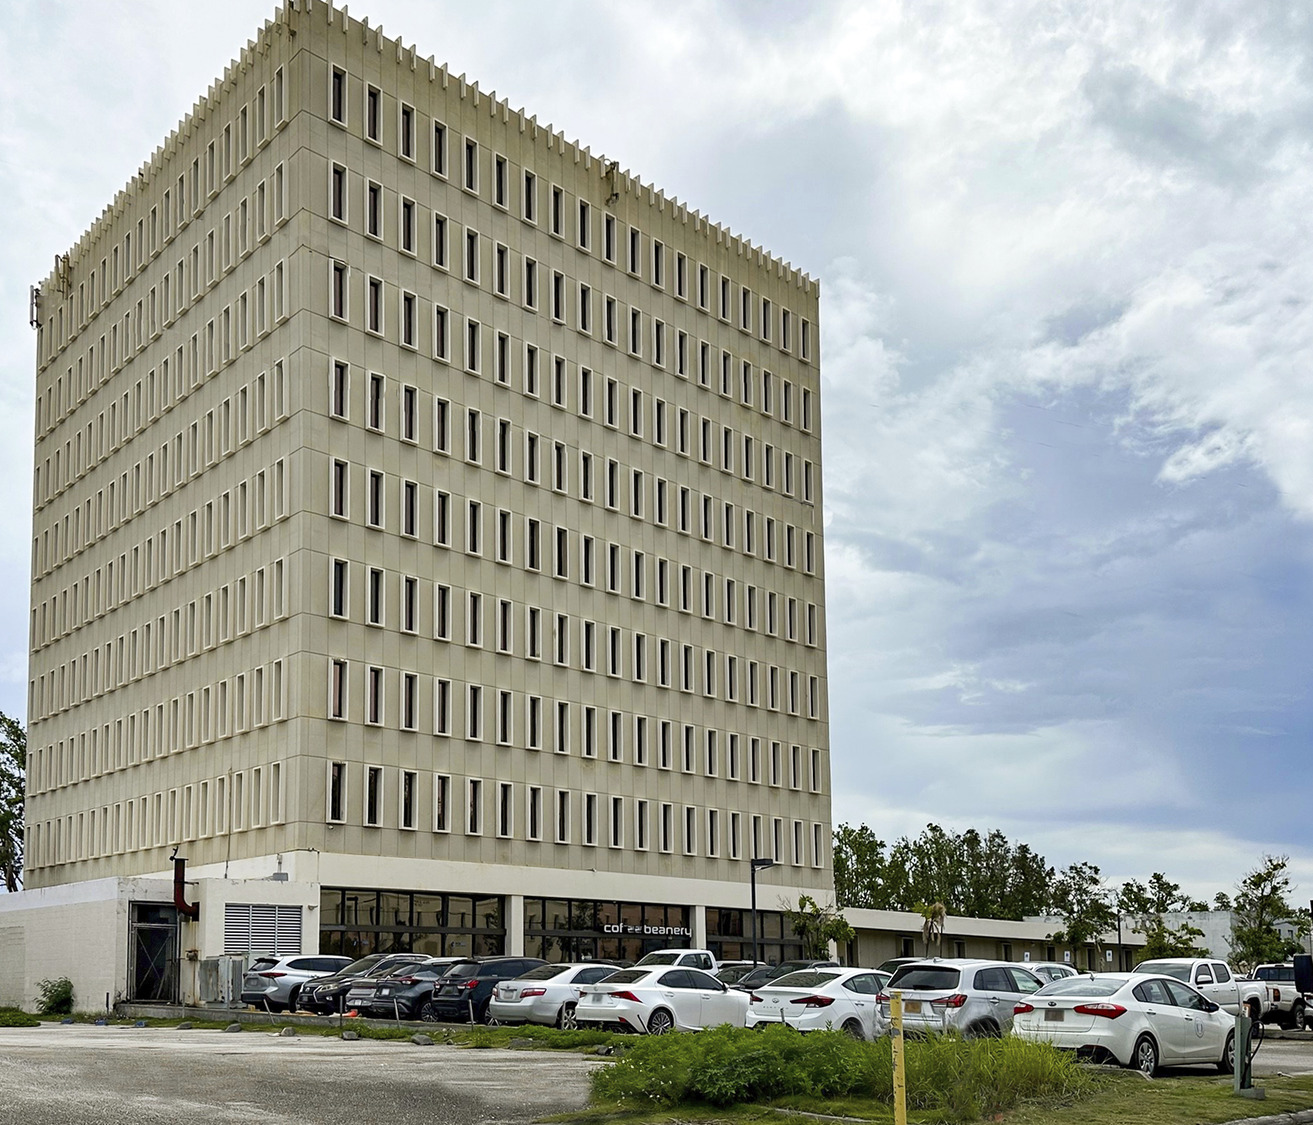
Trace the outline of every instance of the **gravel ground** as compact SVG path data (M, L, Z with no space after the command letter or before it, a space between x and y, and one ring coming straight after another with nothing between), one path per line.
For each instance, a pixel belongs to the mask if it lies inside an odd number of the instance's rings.
M268 1033L48 1024L39 1029L0 1029L0 1123L28 1125L91 1125L95 1123L263 1123L269 1125L304 1123L443 1123L447 1125L528 1122L585 1105L589 1074L602 1060L568 1054L531 1051L485 1050L315 1036L284 1038Z

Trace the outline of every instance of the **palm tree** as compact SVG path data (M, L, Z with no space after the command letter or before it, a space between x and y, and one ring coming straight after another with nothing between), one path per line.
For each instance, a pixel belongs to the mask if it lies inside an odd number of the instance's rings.
M940 901L927 905L922 903L917 909L924 919L922 930L925 952L925 956L929 957L929 946L932 940L937 946L937 956L941 952L942 940L946 919L946 907Z

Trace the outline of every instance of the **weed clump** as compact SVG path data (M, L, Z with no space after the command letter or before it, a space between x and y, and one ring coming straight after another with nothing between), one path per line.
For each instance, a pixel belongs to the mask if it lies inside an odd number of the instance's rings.
M40 993L37 1003L37 1010L41 1015L54 1016L64 1016L73 1014L74 1000L74 987L70 979L65 977L50 979L44 979L37 983Z

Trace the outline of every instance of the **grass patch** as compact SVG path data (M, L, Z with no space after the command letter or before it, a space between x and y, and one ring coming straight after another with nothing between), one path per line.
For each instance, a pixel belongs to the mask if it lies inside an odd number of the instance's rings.
M1234 1097L1230 1078L1176 1072L1148 1082L1136 1073L1110 1068L1076 1066L1076 1087L1066 1083L1041 1094L1021 1097L1008 1109L989 1103L988 1091L1005 1085L1022 1092L1017 1061L985 1051L973 1061L965 1056L953 1067L934 1052L913 1064L912 1058L925 1043L908 1042L909 1121L915 1125L941 1125L986 1120L1012 1125L1163 1125L1169 1121L1216 1125L1243 1117L1313 1109L1313 1075L1289 1077L1262 1076L1256 1081L1267 1090L1267 1100L1257 1103ZM839 1096L784 1095L753 1103L723 1106L692 1099L673 1104L658 1099L608 1100L596 1095L589 1110L553 1119L583 1125L817 1125L816 1114L889 1125L894 1119L888 1091L861 1091ZM971 1081L974 1066L989 1066L991 1062L1004 1068L996 1078L977 1074L980 1089L971 1099L951 1094L957 1081ZM601 1075L628 1069L643 1053L643 1044L660 1040L638 1040L629 1057L595 1076L595 1087L608 1085ZM679 1053L674 1065L686 1083L697 1068ZM712 1033L677 1037L692 1041L692 1054ZM913 1083L937 1078L941 1096ZM869 1046L890 1058L888 1040ZM956 1043L972 1051L976 1045Z
M16 1008L0 1008L0 1028L25 1028L36 1027L40 1025L40 1020L28 1013Z
M619 1062L596 1073L592 1080L593 1103L627 1109L697 1105L723 1108L759 1103L815 1112L818 1103L852 1099L867 1103L864 1114L893 1102L892 1060L888 1042L864 1043L836 1031L800 1035L791 1029L769 1026L761 1030L719 1028L693 1035L676 1035L638 1039ZM1011 1039L966 1041L944 1036L907 1043L908 1109L931 1111L940 1120L969 1121L1035 1100L1052 1106L1071 1101L1090 1090L1091 1079L1073 1058L1049 1046Z
M1221 1123L1241 1118L1313 1108L1313 1075L1289 1077L1257 1076L1254 1083L1266 1089L1267 1099L1255 1102L1239 1098L1232 1093L1232 1078L1172 1074L1149 1082L1134 1073L1110 1070L1095 1072L1093 1093L1078 1104L1045 1112L1028 1106L1006 1116L1007 1125L1160 1125L1164 1122Z

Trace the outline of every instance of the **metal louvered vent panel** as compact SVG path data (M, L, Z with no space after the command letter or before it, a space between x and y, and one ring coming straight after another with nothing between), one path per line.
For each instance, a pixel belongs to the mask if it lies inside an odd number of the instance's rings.
M282 955L296 955L302 952L302 907L294 905L227 903L225 907L224 930L224 955L246 953Z

